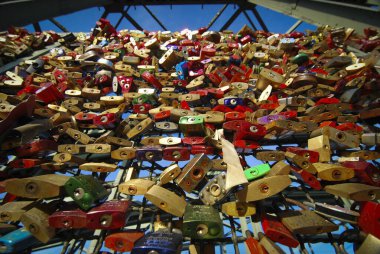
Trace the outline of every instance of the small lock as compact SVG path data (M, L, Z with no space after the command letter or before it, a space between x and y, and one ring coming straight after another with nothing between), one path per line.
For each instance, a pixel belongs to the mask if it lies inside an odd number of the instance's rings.
M230 201L232 202L227 202L222 204L222 206L221 211L229 216L236 217L244 217L251 216L255 214L256 214L257 208L256 210L256 205L254 202L250 202Z
M165 160L178 162L176 161L186 161L190 159L190 150L188 147L184 147L174 146L172 147L167 147L163 149L163 159Z
M144 254L149 253L153 254L155 253L178 254L182 251L182 234L176 232L172 232L163 229L158 231L149 233L145 235L136 242L135 243L133 248L130 254Z
M168 167L160 174L159 179L159 185L163 185L173 180L181 173L181 169L180 168L177 164L174 164Z
M33 202L31 201L12 201L14 202L10 202L3 204L0 208L0 222L14 222L19 221L22 215L28 210L33 207Z
M124 193L130 195L145 195L150 188L156 183L152 181L145 179L132 179L128 181L120 184L118 188L121 193Z
M105 239L105 247L118 252L129 252L133 249L136 242L144 236L144 232L134 231L124 231L126 232L113 233L108 235Z
M210 159L204 154L196 154L190 161L182 170L181 174L175 179L175 182L184 190L189 193L197 187L197 186L205 176L210 169L211 169L212 163Z
M252 181L253 180L261 177L265 175L269 172L271 168L270 168L269 164L261 164L244 170L244 173L248 181Z
M94 172L113 172L117 169L117 165L113 164L103 163L90 162L88 163L84 163L79 166L79 169L82 170Z
M259 151L261 152L257 152L255 156L256 158L257 159L263 161L280 161L285 159L285 155L284 152L280 151Z
M71 177L64 185L66 193L84 210L90 209L96 202L105 198L110 194L97 179L90 175L78 175L80 176Z
M290 165L286 164L284 161L280 161L272 165L272 166L270 170L266 175L266 177L268 177L276 175L289 175L291 168L290 170Z
M373 186L359 183L340 183L342 184L328 185L324 187L325 191L331 194L344 198L350 199L356 201L370 201L379 199L380 195L380 188L378 187Z
M274 216L270 215L263 215L261 221L264 232L266 236L270 239L275 242L278 242L285 245L290 247L295 248L299 245L299 243L296 237L281 223L279 219Z
M87 224L87 214L83 211L79 209L74 209L70 210L65 210L57 211L50 215L48 219L49 221L49 226L55 228L76 229L85 228Z
M186 136L199 136L199 135L203 136L205 132L204 121L203 117L197 116L184 116L179 119L179 125L180 129L184 134Z
M328 181L342 181L350 179L354 177L355 173L353 169L342 166L338 164L334 164L320 163L319 162L313 164L317 172L318 179L319 178Z
M144 161L148 161L152 162L154 161L158 161L162 160L162 150L160 147L148 146L144 146L146 147L137 148L136 151L136 158L139 160Z
M223 238L223 226L222 221L217 210L211 206L201 205L193 205L187 204L185 212L183 219L183 234L193 239L208 239Z

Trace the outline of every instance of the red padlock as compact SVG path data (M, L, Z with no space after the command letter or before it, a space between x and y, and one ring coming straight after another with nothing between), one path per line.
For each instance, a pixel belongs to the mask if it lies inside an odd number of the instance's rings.
M372 234L378 238L380 238L380 204L373 202L369 201L367 202L362 202L360 206L360 214L358 222L358 225L361 230L368 234Z
M269 215L264 215L261 219L262 226L266 236L270 238L273 241L278 242L289 247L296 248L299 244L299 242L295 237L276 217Z

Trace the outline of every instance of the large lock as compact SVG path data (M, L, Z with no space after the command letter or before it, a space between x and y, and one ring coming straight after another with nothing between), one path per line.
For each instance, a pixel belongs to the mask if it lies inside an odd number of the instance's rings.
M63 194L63 188L65 183L69 180L69 176L53 174L46 174L48 175L43 175L26 178L20 179L11 179L7 181L5 187L6 191L14 195L21 197L37 199L42 198L51 198L59 196Z
M9 202L4 204L0 206L0 222L14 222L19 221L21 217L27 210L31 209L34 205L32 201L12 201L14 202Z
M66 182L64 187L66 192L82 209L86 210L90 209L92 205L96 203L96 202L105 198L110 194L97 179L92 176L88 175L80 175L78 176L72 177Z
M83 211L79 209L73 209L71 210L65 210L57 211L52 214L48 217L50 227L56 228L75 229L85 228L87 224L87 214Z
M185 211L186 206L186 202L184 198L177 195L173 192L166 189L157 185L153 185L145 194L145 198L151 202L157 207L164 211L173 215L176 216L182 217Z
M222 204L222 206L221 211L229 216L236 217L244 217L251 216L255 214L256 214L256 206L254 202L252 202L246 203L248 202L230 201L232 202L227 202Z
M132 249L131 254L144 254L148 253L155 254L153 253L166 254L177 254L181 253L182 247L182 235L176 232L172 232L163 229L158 231L149 233L144 236L137 241Z
M355 201L370 201L379 199L380 195L380 188L378 187L373 186L359 183L342 183L340 184L328 185L324 188L326 192L344 198L351 199Z
M187 204L185 212L183 219L183 235L190 237L193 239L208 239L223 238L223 224L218 211L211 206L201 205L193 205Z

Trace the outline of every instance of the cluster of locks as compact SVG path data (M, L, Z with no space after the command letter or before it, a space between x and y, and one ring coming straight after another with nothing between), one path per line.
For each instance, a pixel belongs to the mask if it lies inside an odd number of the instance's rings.
M91 34L67 34L63 36L47 33L31 36L22 29L13 29L0 37L2 42L13 40L9 47L3 46L1 50L17 50L17 56L30 50L38 38L57 46L44 55L20 61L19 65L0 76L1 190L4 196L0 209L0 253L21 253L46 244L61 242L67 250L70 241L91 240L96 242L94 254L104 247L117 252L175 254L187 249L192 253L215 253L215 245L234 244L236 254L242 241L251 253L284 253L285 246L307 252L306 243L315 241L316 236L332 245L337 253L344 253L344 243L353 241L356 253L378 253L380 242L380 206L377 201L380 195L379 104L380 82L377 63L379 59L379 38L375 29L365 29L365 36L359 36L351 29L323 27L314 32L282 34L254 31L245 25L236 35L229 31L215 32L203 29L176 32L116 31L106 19L100 19ZM247 219L254 224L253 235L243 224ZM373 52L365 54L357 49ZM348 52L349 46L357 53Z

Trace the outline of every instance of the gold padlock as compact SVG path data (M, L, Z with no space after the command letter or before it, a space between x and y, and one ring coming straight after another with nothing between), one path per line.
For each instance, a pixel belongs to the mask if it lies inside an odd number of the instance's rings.
M158 185L163 185L173 180L181 173L181 169L180 168L177 164L174 164L168 167L161 173L159 177L159 181Z
M315 163L313 164L317 172L317 177L323 180L330 181L342 181L350 179L354 177L355 173L353 169L351 168L344 167L338 164L319 163Z
M91 162L87 162L89 163L84 163L79 166L79 169L82 170L96 172L113 172L117 169L117 165L113 164L106 163L102 162L101 163Z
M325 191L331 194L344 198L350 199L358 202L361 201L370 201L379 199L380 195L380 188L378 187L373 186L359 183L340 183L342 184L328 185L324 187Z
M318 173L317 172L317 170L313 164L309 162L309 160L305 158L304 157L287 151L285 154L286 158L299 167L312 174Z
M244 189L236 193L236 196L239 201L251 202L252 201L262 200L274 195L280 192L290 185L291 183L289 176L285 175L278 175L259 179L249 183Z
M255 214L256 214L256 207L255 203L251 202L250 202L230 201L232 202L227 202L222 204L222 206L221 211L229 216L238 217L244 217L251 216Z
M326 135L321 135L313 138L308 139L308 149L315 151L319 153L319 162L330 162L331 160L331 149L329 139Z
M14 222L19 221L21 217L25 212L33 207L33 201L12 201L14 202L9 202L4 204L0 206L0 222Z
M342 145L346 147L353 148L359 147L360 142L358 137L352 135L347 132L338 130L334 128L327 126L320 128L313 131L310 135L311 139L312 138L322 135L326 136L331 140L335 142L340 145Z
M265 177L269 177L277 175L289 175L291 169L290 165L286 164L284 161L280 161L271 166L271 170L265 175Z
M155 185L155 182L147 179L132 179L123 183L119 184L119 188L118 186L120 192L123 193L130 195L145 195L152 186Z
M172 192L162 187L155 185L154 185L146 192L145 197L157 207L166 212L171 214L175 216L182 217L185 211L186 206L187 204L184 198L179 196Z

